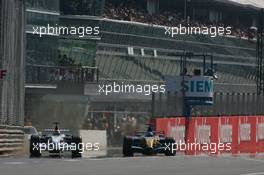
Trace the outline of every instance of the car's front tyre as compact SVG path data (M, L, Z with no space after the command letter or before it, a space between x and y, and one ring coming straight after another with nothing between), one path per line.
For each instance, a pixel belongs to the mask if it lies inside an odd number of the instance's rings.
M32 158L36 157L40 157L41 156L40 145L40 140L39 136L33 135L32 135L30 139L30 152L29 150L30 154L31 159Z
M80 158L82 157L82 153L81 153L83 148L82 147L82 139L79 137L72 137L72 144L73 142L76 146L75 148L77 149L72 150L72 158Z
M133 157L134 155L132 148L133 141L132 138L126 137L125 137L123 141L123 153L124 157Z
M165 155L168 156L175 156L176 154L176 149L175 140L172 138L166 138L165 141L165 147L166 147L165 151Z

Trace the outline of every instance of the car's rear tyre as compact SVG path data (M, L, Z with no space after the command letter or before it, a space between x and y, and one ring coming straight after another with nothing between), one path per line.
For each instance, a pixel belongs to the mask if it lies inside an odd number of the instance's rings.
M133 141L132 138L125 137L123 141L123 155L126 157L133 157L134 155L132 148Z
M78 158L82 157L82 153L81 153L83 149L82 146L82 139L79 137L72 137L72 144L73 142L76 146L76 149L72 150L72 158Z
M166 138L165 140L165 144L170 147L168 148L170 149L166 148L165 153L166 156L175 156L176 154L176 149L175 140L172 138Z
M40 147L40 140L39 136L36 136L32 135L30 141L30 152L29 150L30 154L31 159L32 158L36 157L40 157L41 156Z

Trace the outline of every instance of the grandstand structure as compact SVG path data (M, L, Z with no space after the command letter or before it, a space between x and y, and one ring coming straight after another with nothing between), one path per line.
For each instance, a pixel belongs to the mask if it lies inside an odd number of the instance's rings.
M107 79L134 80L163 82L166 75L176 76L180 74L180 57L172 56L186 52L192 52L198 54L213 54L216 72L219 78L215 82L215 105L212 107L199 107L195 109L193 115L227 115L250 114L262 114L261 105L262 96L257 96L256 75L256 40L249 37L242 38L235 35L229 36L220 36L213 38L209 36L199 35L178 35L172 38L164 35L164 26L157 24L151 24L152 21L142 22L142 18L137 23L136 15L133 8L131 17L121 17L121 21L118 16L106 14L106 18L101 19L102 33L102 40L98 43L97 56L96 60L103 77ZM257 24L258 18L259 4L247 3L243 2L219 1L203 1L195 2L189 1L190 8L200 7L207 3L205 7L209 14L206 19L209 21L222 23L230 14L230 9L235 9L236 13L233 18L237 18L245 13L253 19L243 18L243 20L235 19L239 22L231 21L227 21L230 23L240 23L243 27L243 22L247 21L249 28ZM170 93L170 97L161 95L156 95L156 116L165 116L182 115L181 106L181 99ZM193 70L202 67L202 63L201 58L194 58L188 62L188 73L192 74ZM188 14L195 20L194 10L189 10ZM118 7L111 4L111 10ZM146 5L146 11L150 11L148 5ZM182 1L175 1L181 6ZM230 109L230 104L237 106ZM225 10L218 12L216 8ZM159 1L160 5L167 2ZM122 14L124 13L113 11L117 14ZM213 19L214 14L219 17ZM108 16L113 17L113 19L108 19ZM244 106L250 106L247 110ZM172 7L174 3L170 1ZM140 12L142 16L145 12Z
M192 115L230 115L263 114L262 105L264 98L257 95L256 74L256 42L255 38L234 35L213 37L202 35L179 35L172 37L165 35L164 25L124 18L116 17L112 19L102 12L108 8L108 0L96 1L90 0L82 1L87 7L88 11L68 10L59 0L27 0L27 49L26 60L28 67L26 76L29 83L32 78L32 73L30 66L43 66L42 68L53 66L59 66L58 59L62 55L72 58L79 64L96 68L99 72L99 83L112 82L127 82L137 84L164 84L166 76L178 76L180 72L180 56L174 56L189 52L200 54L212 54L214 58L214 65L218 78L215 82L215 105L208 107L202 106L193 109ZM165 94L157 94L150 96L144 96L127 94L107 96L99 96L89 91L94 86L94 82L87 82L88 91L86 95L82 94L77 96L67 98L69 104L80 102L82 106L78 115L86 117L102 114L102 116L109 114L114 117L120 116L135 116L139 117L146 116L182 116L182 99L173 92ZM192 20L205 19L207 13L207 20L220 21L226 19L235 25L240 22L244 25L253 26L257 24L258 5L241 3L233 0L227 1L188 1L186 13ZM45 91L36 94L32 84L27 83L26 116L32 117L36 115L45 116L44 111L55 106L53 112L54 118L66 114L62 108L67 94L56 91L56 86L45 86ZM47 23L69 26L100 26L100 38L80 38L72 36L62 36L46 35L41 37L33 35L32 26L37 25L47 25ZM192 74L194 70L203 66L202 58L194 57L188 61L188 73ZM184 1L179 0L171 1L160 1L159 7L163 9L169 8L168 3L177 4L176 1L180 4L176 9L183 9ZM146 1L144 6L149 13L158 13L158 6L153 6ZM244 24L238 17L230 17L234 8L237 16L245 16ZM224 12L218 12L218 5L224 8ZM48 99L45 93L54 95ZM179 11L184 19L184 11ZM55 95L63 94L64 98Z
M223 37L213 38L205 36L180 36L174 39L164 37L164 29L161 27L155 27L142 24L135 24L130 22L126 22L103 20L101 22L103 27L102 36L102 40L98 43L97 58L98 64L103 76L107 78L122 79L141 80L164 81L164 75L179 75L180 68L179 63L180 58L169 55L186 51L197 53L210 53L214 55L214 61L220 78L216 82L220 87L215 90L217 91L236 92L253 92L256 90L255 83L255 43L240 39ZM194 68L201 66L201 61L199 58L190 61L191 73ZM134 65L139 68L127 71L126 66L131 68ZM104 62L106 55L109 59L107 60L112 63L112 65ZM132 48L134 53L129 55L128 52L128 48ZM120 69L117 67L122 65L123 62L124 66ZM239 84L240 88L236 89ZM245 88L241 87L243 84Z
M25 9L24 2L20 0L1 0L0 3L0 71L4 70L6 73L5 77L1 76L0 81L0 125L19 126L23 126L24 120L24 74L25 70L24 65L25 57L25 53L24 49L25 45L25 37L24 33L25 23Z

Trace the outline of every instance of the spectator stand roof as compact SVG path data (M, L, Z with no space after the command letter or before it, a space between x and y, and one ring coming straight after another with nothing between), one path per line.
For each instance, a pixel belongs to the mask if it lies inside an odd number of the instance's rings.
M264 0L216 0L220 2L221 2L234 4L239 5L251 7L256 8L264 8Z

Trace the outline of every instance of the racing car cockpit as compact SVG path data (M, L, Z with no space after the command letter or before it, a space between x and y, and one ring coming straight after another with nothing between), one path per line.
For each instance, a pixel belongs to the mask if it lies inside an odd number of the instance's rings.
M153 137L154 135L152 127L149 125L147 131L145 135L147 137Z

